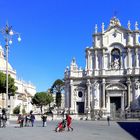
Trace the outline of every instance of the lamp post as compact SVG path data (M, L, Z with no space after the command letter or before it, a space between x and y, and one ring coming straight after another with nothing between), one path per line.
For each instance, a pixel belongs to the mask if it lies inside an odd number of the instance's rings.
M12 44L12 40L14 36L18 36L18 40L20 43L21 39L19 33L16 32L12 30L12 26L9 26L7 23L6 26L0 30L0 32L3 36L5 40L6 44L5 43L6 55L6 107L7 111L9 107L10 108L8 101L9 97L8 93L9 95L8 88L8 57L9 47L9 43L11 45Z

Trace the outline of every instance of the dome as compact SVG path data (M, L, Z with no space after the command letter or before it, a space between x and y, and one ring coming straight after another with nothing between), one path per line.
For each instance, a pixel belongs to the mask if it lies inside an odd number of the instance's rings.
M5 71L6 69L6 61L4 57L4 52L2 46L0 44L0 71ZM11 65L8 63L8 70L10 70L14 71Z
M0 70L6 70L6 60L4 58L0 58ZM8 70L13 70L12 66L8 63Z

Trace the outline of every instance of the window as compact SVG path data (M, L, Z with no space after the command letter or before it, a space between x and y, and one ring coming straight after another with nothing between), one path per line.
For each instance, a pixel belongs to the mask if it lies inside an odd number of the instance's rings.
M80 97L84 96L83 95L83 94L80 90L78 93L79 98Z

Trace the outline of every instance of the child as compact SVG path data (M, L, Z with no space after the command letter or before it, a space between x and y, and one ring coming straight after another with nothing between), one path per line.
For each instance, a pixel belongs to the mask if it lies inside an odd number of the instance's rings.
M66 121L64 119L59 123L58 124L58 125L55 130L57 132L61 132L65 130L66 125Z

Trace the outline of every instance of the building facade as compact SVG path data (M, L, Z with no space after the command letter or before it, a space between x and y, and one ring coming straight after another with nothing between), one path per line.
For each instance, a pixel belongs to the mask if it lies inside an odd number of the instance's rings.
M93 111L97 113L101 112L105 116L113 112L117 112L124 111L130 108L133 103L140 98L140 48L139 37L140 31L138 28L138 23L136 22L134 26L134 30L131 30L131 24L129 20L127 28L122 27L120 21L114 16L110 21L109 25L107 29L105 29L104 23L102 23L101 32L98 32L98 28L96 24L95 28L95 32L93 35L93 47L87 47L85 51L86 53L86 65L84 70L78 67L74 58L72 61L70 67L66 68L64 77L65 81L65 103L66 107L73 113L89 113ZM139 108L136 104L134 108Z
M11 77L14 78L15 82L15 86L18 88L16 92L15 96L10 96L8 100L9 109L10 114L14 113L13 112L13 110L16 106L20 106L21 114L23 109L27 112L27 113L31 111L29 110L34 110L32 105L31 103L31 99L34 95L36 92L36 87L32 84L30 82L26 82L17 78L16 72L9 63L8 65L8 75L9 73ZM0 71L4 73L6 73L6 61L4 57L4 51L2 47L0 45ZM0 108L6 108L6 94L4 93L0 93Z

